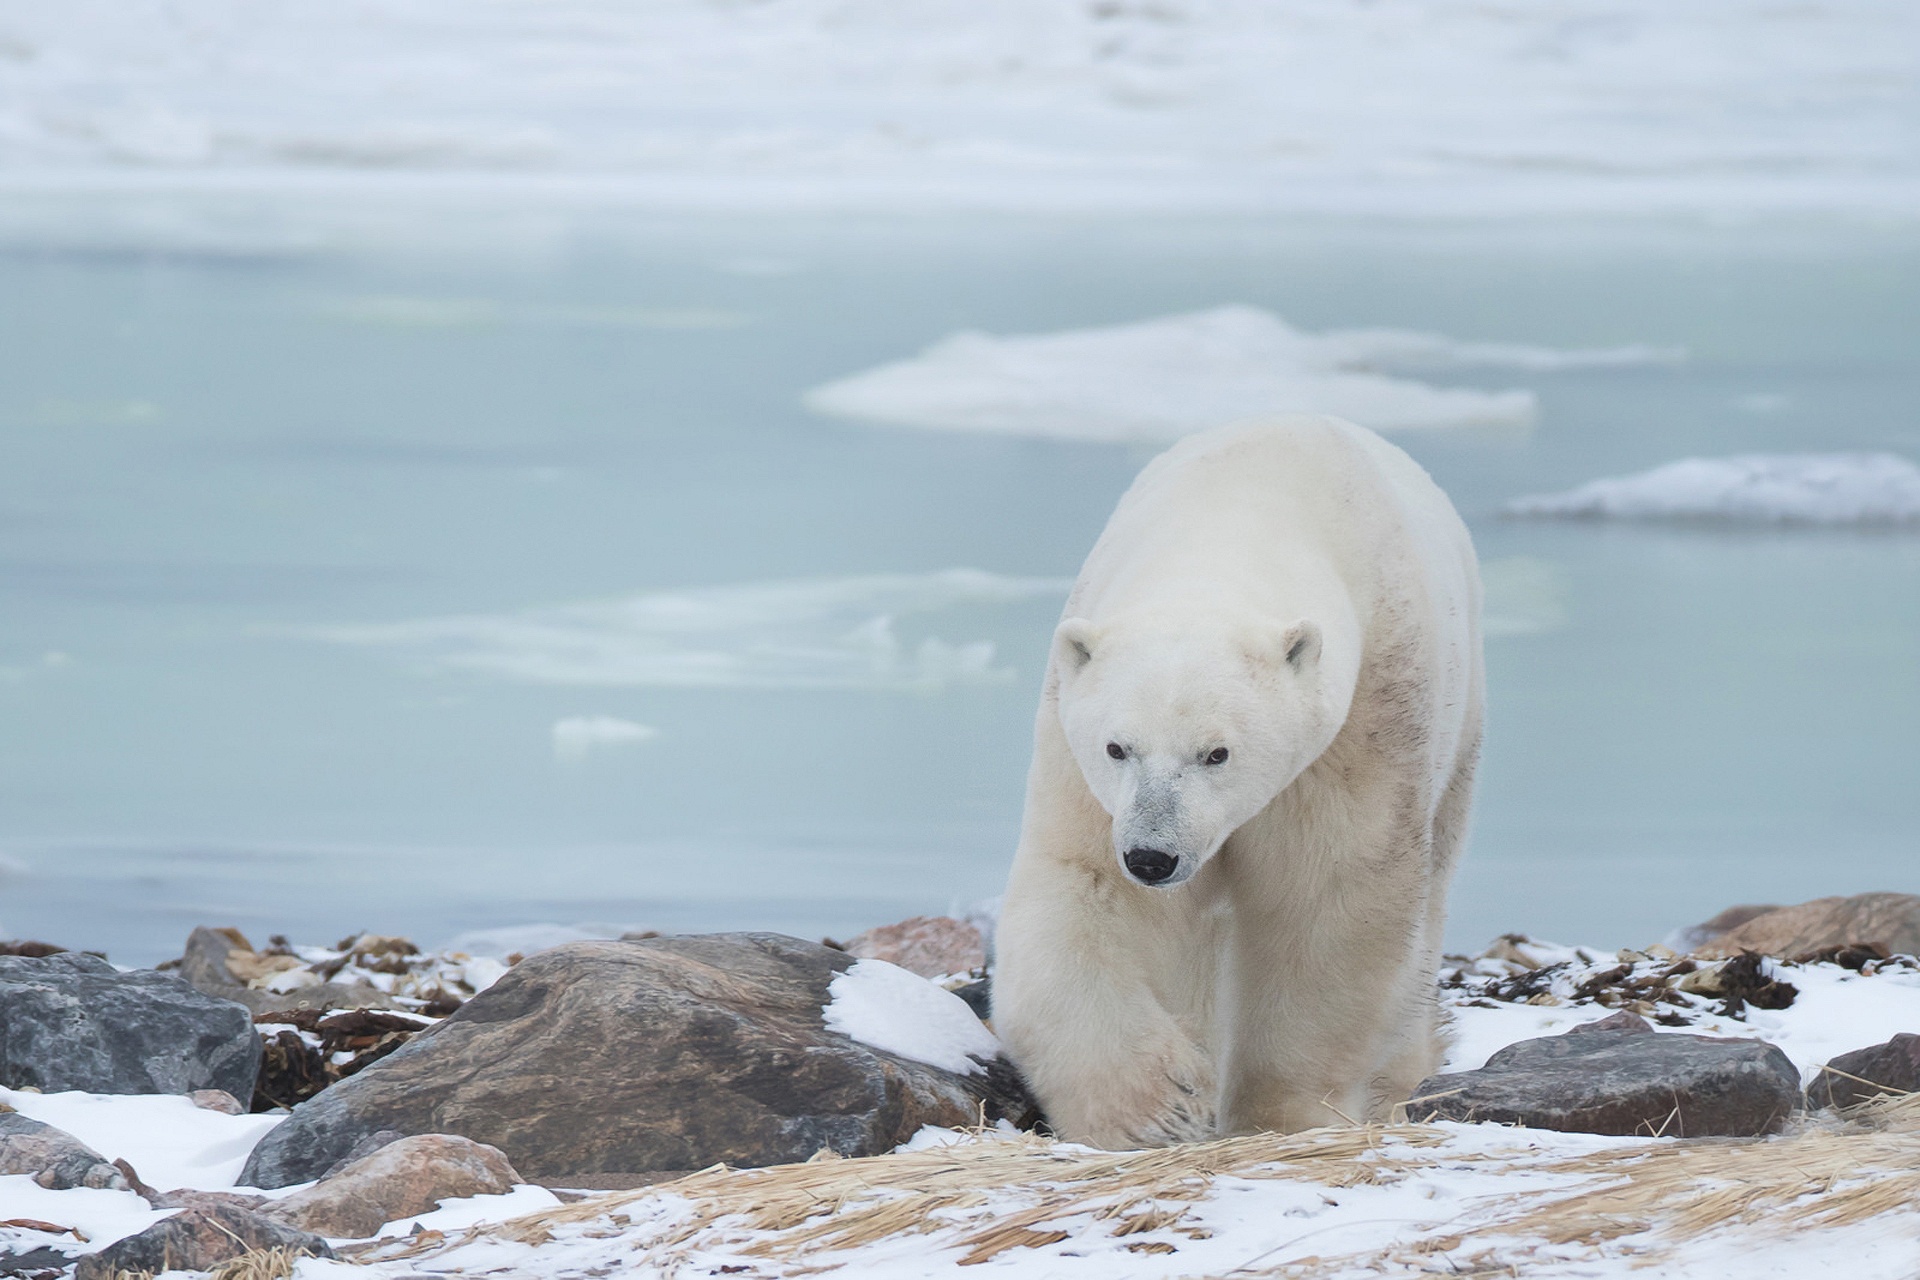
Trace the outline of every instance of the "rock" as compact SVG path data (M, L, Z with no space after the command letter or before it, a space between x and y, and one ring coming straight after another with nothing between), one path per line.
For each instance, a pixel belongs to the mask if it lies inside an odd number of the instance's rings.
M982 1021L991 1021L991 976L953 989L953 993L964 1001Z
M1771 956L1794 958L1829 949L1880 947L1890 954L1920 955L1920 896L1895 893L1871 893L1845 897L1823 898L1757 915L1696 948L1696 954L1708 957L1733 956L1747 949Z
M154 1209L181 1209L215 1207L232 1207L252 1211L273 1203L268 1197L243 1193L189 1189L177 1189L162 1193L154 1193L145 1197Z
M1680 954L1688 954L1713 941L1735 928L1759 916L1781 909L1780 904L1742 904L1725 909L1706 921L1677 930L1667 939L1665 946Z
M130 1185L117 1168L102 1155L65 1131L13 1112L0 1112L0 1175L29 1175L36 1184L48 1190L64 1190L78 1187L128 1191Z
M264 1213L281 1222L330 1237L364 1238L374 1235L383 1224L434 1210L441 1200L485 1194L502 1194L523 1181L499 1149L456 1136L433 1134L399 1139L350 1164L306 1190L273 1202Z
M349 1009L393 1009L393 999L364 981L347 984L319 981L288 991L275 991L251 984L264 984L282 971L292 972L300 963L292 957L259 953L238 929L202 927L194 929L175 968L182 978L207 994L244 1004L255 1014L300 1010Z
M953 918L916 916L897 923L870 929L843 944L843 949L856 957L884 960L924 977L933 978L956 974L965 974L984 967L987 959L984 939L979 929L971 923Z
M1408 1105L1408 1118L1495 1122L1562 1131L1615 1135L1750 1136L1776 1132L1800 1103L1799 1074L1778 1047L1756 1040L1655 1033L1636 1016L1618 1014L1568 1033L1520 1042L1496 1052L1480 1070L1429 1077L1419 1085Z
M198 1108L210 1110L229 1115L239 1115L246 1114L247 1109L235 1096L223 1090L213 1089L200 1089L189 1094L189 1100Z
M114 1094L187 1093L210 1087L250 1097L262 1051L246 1008L199 992L173 974L146 970L121 973L97 957L69 952L42 958L0 957L0 1084L52 1092L72 1090Z
M279 1249L321 1258L333 1258L332 1249L322 1237L304 1232L232 1205L207 1205L186 1209L133 1236L126 1237L82 1258L74 1271L74 1280L116 1280L122 1272L157 1274L164 1271L206 1271L224 1262L251 1252Z
M831 980L856 962L852 955L778 934L746 933L565 944L527 958L487 991L383 1060L300 1105L255 1148L240 1179L247 1186L275 1187L315 1178L364 1137L381 1129L459 1135L500 1148L520 1172L536 1180L707 1167L716 1162L755 1166L807 1159L822 1149L857 1156L889 1150L926 1124L959 1125L1026 1116L1032 1107L1003 1058L982 1075L962 1076L868 1047L825 1028L822 1013Z
M383 1129L363 1136L337 1161L319 1176L321 1181L331 1178L350 1165L407 1136L394 1129Z
M1846 1108L1877 1096L1920 1093L1920 1035L1901 1032L1885 1043L1839 1055L1823 1066L1807 1090L1809 1105L1818 1108Z

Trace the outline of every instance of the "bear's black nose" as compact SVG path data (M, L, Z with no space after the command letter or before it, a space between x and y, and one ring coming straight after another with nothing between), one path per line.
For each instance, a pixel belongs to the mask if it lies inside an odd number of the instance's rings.
M1128 850L1123 859L1127 871L1141 883L1151 885L1163 882L1172 875L1177 865L1177 859L1161 850L1139 847Z

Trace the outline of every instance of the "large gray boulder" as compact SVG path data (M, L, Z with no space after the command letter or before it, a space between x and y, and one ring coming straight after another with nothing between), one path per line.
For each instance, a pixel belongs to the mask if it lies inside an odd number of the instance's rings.
M1763 1041L1652 1033L1652 1027L1631 1013L1621 1013L1562 1035L1519 1042L1497 1051L1480 1070L1429 1077L1418 1086L1407 1106L1408 1118L1490 1122L1569 1132L1672 1137L1755 1136L1777 1131L1801 1103L1798 1072L1780 1049Z
M532 956L454 1014L377 1063L300 1105L256 1147L239 1181L245 1186L276 1187L318 1177L368 1135L381 1131L456 1134L499 1148L525 1177L552 1182L578 1176L702 1168L716 1162L755 1167L807 1158L824 1148L849 1156L884 1152L927 1124L962 1125L1002 1116L1020 1120L1031 1108L1004 1059L979 1074L962 1075L874 1049L826 1028L822 1013L833 978L856 962L849 954L777 934L743 933L568 944Z
M201 1089L221 1089L237 1097L251 1097L261 1057L260 1041L245 1006L207 996L172 974L146 970L122 973L94 955L69 952L39 958L0 957L0 1086L37 1088L46 1092L73 1090L112 1094L188 1094Z

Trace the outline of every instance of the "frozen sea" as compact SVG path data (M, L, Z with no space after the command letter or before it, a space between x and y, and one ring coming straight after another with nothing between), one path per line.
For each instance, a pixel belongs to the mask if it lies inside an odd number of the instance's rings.
M1456 890L1451 942L1471 946L1504 929L1640 944L1731 903L1920 885L1920 530L1513 518L1505 504L1693 456L1854 452L1920 459L1920 230L1864 220L1519 220L1459 223L1293 217L659 215L395 196L323 216L297 197L121 193L112 201L44 193L10 199L0 270L0 933L105 949L119 962L159 961L199 922L318 940L367 928L431 942L523 922L836 934L997 894L1017 833L1037 683L1065 584L1152 444L838 417L807 408L809 392L935 350L999 354L1006 335L1071 333L1235 309L1265 342L1394 328L1448 340L1400 359L1399 382L1508 410L1439 417L1393 434L1449 491L1472 527L1489 578L1491 728L1471 850ZM1067 398L1104 394L1097 341L1062 373ZM1139 385L1143 365L1127 356L1106 372Z

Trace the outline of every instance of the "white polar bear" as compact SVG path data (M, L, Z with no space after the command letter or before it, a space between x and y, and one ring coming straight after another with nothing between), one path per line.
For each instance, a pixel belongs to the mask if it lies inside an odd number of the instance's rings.
M1482 727L1481 587L1469 534L1448 500L1415 461L1370 432L1333 417L1293 416L1194 435L1152 461L1125 495L1082 570L1057 629L1037 721L1024 824L997 933L994 1026L1062 1137L1116 1148L1380 1118L1439 1064L1434 984L1448 887L1465 831Z

